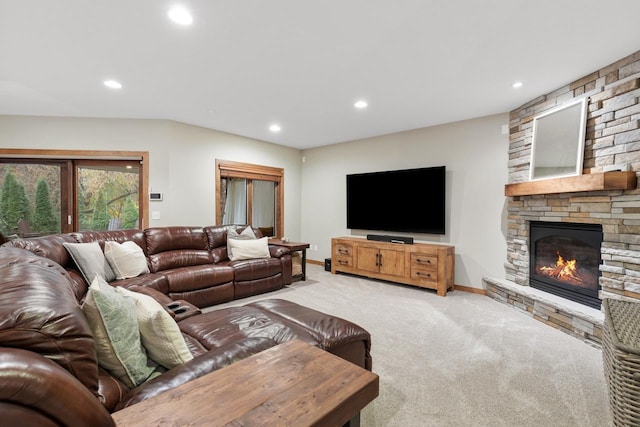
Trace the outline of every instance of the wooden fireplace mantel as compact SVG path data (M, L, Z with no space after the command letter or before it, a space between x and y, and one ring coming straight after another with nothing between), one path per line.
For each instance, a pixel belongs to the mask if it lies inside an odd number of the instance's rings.
M505 185L505 196L514 196L535 195L589 191L610 190L626 190L635 189L637 184L636 172L632 171L613 171L610 172L586 174L575 176L509 184Z

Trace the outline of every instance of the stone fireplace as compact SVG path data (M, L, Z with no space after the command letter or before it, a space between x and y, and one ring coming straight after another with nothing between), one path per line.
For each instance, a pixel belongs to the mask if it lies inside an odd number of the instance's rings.
M552 187L550 191L508 197L507 235L506 280L485 279L488 295L516 306L545 322L597 345L601 342L601 318L597 298L640 299L640 191L635 186L622 189L611 188L605 183L593 190L563 186ZM636 53L511 111L509 127L509 184L525 183L529 176L533 119L536 115L575 99L589 96L584 157L584 174L599 174L614 170L638 172L640 167L640 52ZM557 299L543 296L544 302L535 302L539 291L531 289L530 284L536 265L532 266L531 225L540 224L583 224L601 229L602 241L599 247L599 257L597 270L596 299L591 301L596 313L576 309L572 304L556 303ZM557 261L557 254L553 254L555 260L546 260L553 266Z

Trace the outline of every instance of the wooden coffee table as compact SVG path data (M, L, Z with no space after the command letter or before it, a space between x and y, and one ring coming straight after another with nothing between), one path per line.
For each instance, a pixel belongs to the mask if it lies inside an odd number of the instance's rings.
M123 427L150 426L341 426L350 421L354 425L359 424L359 412L379 394L379 379L377 375L329 353L298 340L293 340L264 351L112 414L117 426Z

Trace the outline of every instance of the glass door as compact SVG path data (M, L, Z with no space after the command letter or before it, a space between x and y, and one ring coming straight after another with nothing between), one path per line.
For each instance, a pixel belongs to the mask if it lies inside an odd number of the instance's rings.
M60 185L67 170L66 162L42 162L13 160L0 162L0 228L5 237L33 237L50 234L58 233L65 229L68 209L65 202L68 194L65 185Z
M140 220L139 210L141 181L139 161L76 161L75 193L76 217L76 230L81 231L93 230L97 231L139 228Z

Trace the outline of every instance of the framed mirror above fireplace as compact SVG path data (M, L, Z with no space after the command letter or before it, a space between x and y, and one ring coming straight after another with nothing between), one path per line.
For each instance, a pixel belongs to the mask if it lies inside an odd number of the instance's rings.
M588 97L584 98L567 103L547 111L533 118L533 135L531 156L530 181L570 176L582 175Z

